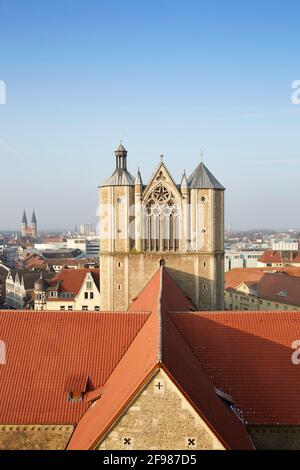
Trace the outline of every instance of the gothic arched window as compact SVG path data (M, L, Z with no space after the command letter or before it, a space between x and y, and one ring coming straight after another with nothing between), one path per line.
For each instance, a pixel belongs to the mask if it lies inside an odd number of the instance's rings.
M144 251L179 251L179 209L177 204L173 195L163 184L160 184L154 188L144 205L143 210L142 236L143 240L143 247Z

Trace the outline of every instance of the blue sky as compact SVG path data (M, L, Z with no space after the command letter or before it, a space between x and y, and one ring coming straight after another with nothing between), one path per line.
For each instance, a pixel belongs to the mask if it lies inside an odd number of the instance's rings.
M300 4L298 0L277 1L193 0L111 1L81 0L0 0L0 79L6 82L8 103L0 106L0 229L17 228L24 208L30 212L35 207L40 228L72 227L76 224L92 222L96 219L98 185L110 175L114 168L114 150L121 136L128 151L128 166L133 175L140 166L144 182L148 179L163 152L166 164L176 180L180 180L183 170L191 173L199 161L202 148L205 163L226 188L226 223L235 228L299 228L298 214L300 165L300 107L291 103L292 82L300 78L300 30L299 26Z

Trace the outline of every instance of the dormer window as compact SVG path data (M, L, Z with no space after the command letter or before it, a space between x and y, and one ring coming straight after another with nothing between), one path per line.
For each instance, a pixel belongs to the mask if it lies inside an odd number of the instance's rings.
M93 390L94 388L88 375L82 374L75 374L68 377L66 382L65 389L67 393L67 398L68 402L79 402L83 400L85 393Z
M288 291L286 290L284 290L278 293L278 295L282 297L287 297L288 295Z
M82 401L83 399L83 395L85 395L81 392L69 392L68 399L68 401L77 402Z

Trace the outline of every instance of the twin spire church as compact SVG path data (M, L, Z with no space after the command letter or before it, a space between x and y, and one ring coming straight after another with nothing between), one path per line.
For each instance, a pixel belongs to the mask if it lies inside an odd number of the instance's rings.
M172 277L190 299L197 310L223 310L224 272L224 188L201 162L189 178L184 173L180 184L176 184L162 160L147 185L143 184L141 174L139 170L135 179L127 169L127 151L121 143L115 152L116 167L111 177L99 187L100 243L100 278L101 310L123 311L127 309L153 275L160 265L164 265Z

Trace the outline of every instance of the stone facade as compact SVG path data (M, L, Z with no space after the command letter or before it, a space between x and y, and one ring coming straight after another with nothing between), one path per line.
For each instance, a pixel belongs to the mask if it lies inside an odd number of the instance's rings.
M163 370L158 370L144 387L119 419L96 447L99 450L214 450L220 450L224 449L219 441Z
M122 170L118 170L118 181L115 172L108 182L99 188L100 264L100 300L101 310L115 310L126 311L132 301L143 288L157 269L162 261L174 279L192 301L198 310L222 310L224 306L224 190L207 187L189 187L185 174L180 186L175 184L165 165L161 162L148 185L143 185L139 172L134 184L129 182L134 180L127 171L127 153L124 148L123 156L126 173L126 180L122 179Z
M69 425L38 425L0 425L0 450L61 450L65 449L68 442L73 432L74 427Z

